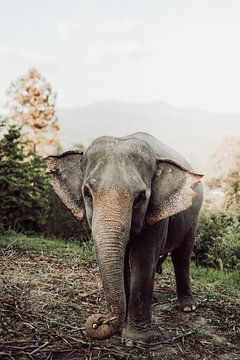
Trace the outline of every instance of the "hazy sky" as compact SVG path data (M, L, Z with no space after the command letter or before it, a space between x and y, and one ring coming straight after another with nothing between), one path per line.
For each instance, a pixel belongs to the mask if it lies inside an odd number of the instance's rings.
M0 0L0 105L5 101L4 92L11 80L27 71L29 67L36 66L54 86L58 93L58 107L78 106L96 101L112 99L139 102L161 100L177 106L197 108L220 112L240 112L240 0L234 0L120 0Z

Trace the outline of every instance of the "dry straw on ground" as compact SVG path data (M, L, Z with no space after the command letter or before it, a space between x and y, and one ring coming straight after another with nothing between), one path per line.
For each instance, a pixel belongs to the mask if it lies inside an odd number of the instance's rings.
M77 255L61 255L51 252L47 254L24 251L18 252L9 246L1 251L0 298L0 359L22 360L28 359L35 360L46 359L50 360L107 359L211 359L240 359L239 338L240 333L239 324L239 300L235 299L231 301L214 299L204 287L195 285L195 291L201 304L198 311L194 314L181 314L174 309L175 297L175 288L172 274L165 274L157 279L153 305L153 315L154 325L162 335L154 346L148 347L141 345L129 349L121 343L121 338L116 336L109 340L101 342L94 342L85 337L83 325L85 319L92 313L105 311L105 304L96 265L85 262Z

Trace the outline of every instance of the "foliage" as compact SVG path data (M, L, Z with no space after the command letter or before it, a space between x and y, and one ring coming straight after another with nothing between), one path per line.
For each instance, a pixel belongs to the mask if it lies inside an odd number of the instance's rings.
M59 238L71 241L72 240L79 241L81 242L90 237L90 232L86 221L80 222L76 220L68 210L67 210L53 190L52 187L49 187L47 195L49 203L48 206L49 207L48 214L44 231L44 233L48 236Z
M43 227L45 222L48 206L48 201L46 197L46 192L49 186L49 181L45 174L45 165L42 159L35 153L30 150L26 152L25 145L21 137L21 129L15 125L11 125L0 140L0 200L1 204L0 215L0 231L5 231L6 229L13 228L19 231L40 231ZM2 121L1 126L3 130L5 124Z
M240 268L240 211L234 210L236 211L229 211L223 212L217 211L213 212L205 211L201 213L199 221L196 242L194 249L194 257L197 264L212 267L223 269L231 269Z
M33 147L40 155L46 155L54 145L55 148L58 143L58 132L59 128L57 123L57 119L55 115L55 111L56 93L54 93L50 84L40 74L36 69L30 69L27 74L20 77L11 83L6 93L7 93L9 100L7 104L9 111L8 119L13 121L17 125L22 126L26 139L31 140L28 145Z
M82 223L77 222L63 205L53 190L46 172L46 167L43 158L31 150L27 150L21 135L21 128L14 125L7 127L3 121L0 126L5 133L0 140L0 199L1 203L0 216L0 232L4 232L9 229L12 229L26 233L37 233L41 232L48 235L64 239L83 241L85 237L89 237L89 230L86 222Z
M223 141L221 145L217 150L211 157L211 169L212 175L207 183L210 189L220 189L224 192L226 196L225 201L225 209L234 209L240 202L240 141L240 137L226 137Z
M225 269L228 268L240 268L240 171L240 137L226 137L219 148L212 157L211 162L211 168L212 174L208 180L207 184L210 190L209 195L215 194L215 199L214 204L217 204L223 194L222 211L218 210L205 210L200 217L196 244L194 249L195 257L197 264ZM205 206L210 209L214 207L205 202ZM208 200L211 200L209 196Z
M77 143L73 145L73 149L79 150L80 151L84 151L85 148L83 144L79 143Z

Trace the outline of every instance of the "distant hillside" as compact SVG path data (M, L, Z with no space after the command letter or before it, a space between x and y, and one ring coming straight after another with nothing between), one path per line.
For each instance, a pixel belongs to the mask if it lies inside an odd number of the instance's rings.
M194 162L198 169L204 171L205 165L209 156L224 137L228 135L240 135L240 114L216 114L198 110L179 108L160 102L144 103L140 104L132 103L125 103L113 101L90 104L89 106L70 109L59 109L58 115L61 131L63 149L68 149L77 143L81 143L86 146L95 138L99 136L106 135L122 136L128 134L138 131L145 131L150 133L184 154L190 161Z

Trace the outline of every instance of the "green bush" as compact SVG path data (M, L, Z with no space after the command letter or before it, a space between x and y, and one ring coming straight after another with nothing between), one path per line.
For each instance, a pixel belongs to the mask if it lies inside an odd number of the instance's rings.
M194 250L194 258L197 264L199 265L224 269L231 269L240 268L240 213L236 210L234 211L227 211L223 213L219 211L212 212L206 211L202 212L199 219L198 228Z
M3 232L11 228L17 231L34 232L39 231L43 228L47 214L48 202L46 196L46 192L49 186L49 181L45 174L45 165L43 161L38 155L33 152L26 150L26 147L21 138L20 128L16 126L10 126L7 131L0 140L0 200L1 204L0 213L0 231ZM1 122L0 126L3 128L5 124Z
M86 222L78 223L60 201L51 186L49 177L46 173L46 168L45 161L38 155L34 152L27 150L26 144L22 141L21 128L16 126L9 126L0 140L0 200L1 204L0 213L0 232L2 233L10 229L20 232L27 233L42 233L52 237L56 237L68 240L81 240L89 237L90 233ZM3 121L0 125L2 129L6 127Z
M90 231L86 220L82 222L77 221L66 207L62 203L51 187L48 190L47 195L49 203L48 206L48 211L44 233L48 236L53 237L69 240L79 241L81 242L90 237Z

